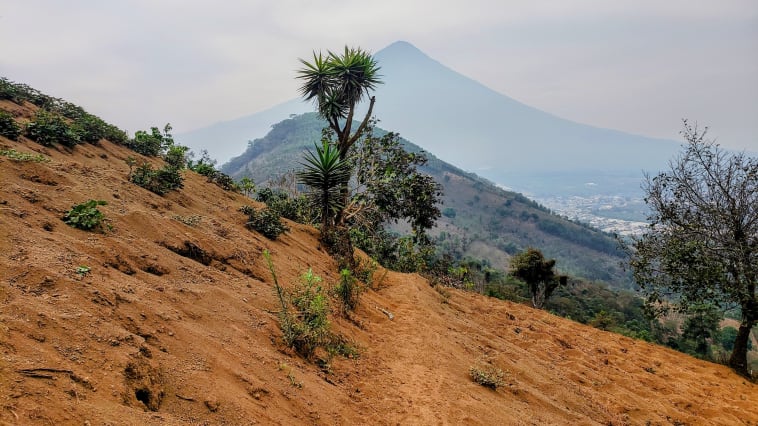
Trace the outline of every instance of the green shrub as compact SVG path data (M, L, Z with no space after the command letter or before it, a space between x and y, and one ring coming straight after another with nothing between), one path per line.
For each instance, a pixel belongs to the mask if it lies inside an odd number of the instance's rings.
M266 260L274 281L275 291L280 304L279 321L283 336L284 343L306 358L310 357L314 352L316 348L327 343L332 339L329 330L329 322L327 316L329 311L327 298L324 290L320 285L321 279L310 270L302 275L299 282L291 293L287 293L279 284L269 252L264 250L264 256ZM294 312L290 311L292 305Z
M457 213L455 209L448 207L449 208L445 208L442 212L442 216L443 215L449 218L455 218Z
M349 269L342 269L340 273L340 280L339 285L335 286L334 291L342 306L343 313L347 314L348 312L353 311L358 304L362 289L357 281Z
M285 191L268 188L262 188L256 195L257 200L266 204L268 208L273 210L283 217L302 224L315 224L319 213L313 208L309 199L303 195L292 197Z
M144 162L130 173L130 181L158 195L163 195L172 190L183 188L183 179L181 175L180 170L167 165L160 169L154 169L148 162Z
M26 133L29 138L44 146L51 146L57 143L71 147L81 142L79 135L74 129L72 129L61 115L43 110L39 110L32 121L27 124Z
M126 132L113 125L106 123L104 130L104 138L114 143L122 145L127 145L129 140L128 136Z
M101 228L104 217L103 213L96 206L107 205L107 202L102 200L90 200L88 201L74 206L63 216L62 220L69 225L84 230L92 230Z
M71 127L74 132L79 136L80 141L92 144L96 144L102 139L108 139L115 143L123 144L127 139L126 133L116 127L105 122L98 117L82 111L75 119Z
M86 112L83 108L66 101L46 95L26 85L15 83L3 77L0 77L0 99L6 99L20 105L26 100L50 113L70 119L74 122L71 127L72 133L78 136L80 141L94 143L103 138L119 144L126 144L128 137L125 132L95 116ZM67 143L54 141L50 143L39 142L48 146L54 143Z
M165 124L163 133L156 127L151 127L150 133L141 130L136 132L134 137L128 144L131 149L140 154L148 156L156 157L165 152L174 145L174 141L170 132L172 128L170 124Z
M279 215L277 212L269 208L259 210L251 206L244 206L239 210L248 216L248 220L245 225L249 229L255 230L271 240L275 240L283 233L289 230L287 226L283 224Z
M12 115L4 111L0 111L0 136L3 136L11 140L17 140L21 133L21 128L16 122Z
M18 161L23 162L27 161L36 162L48 162L51 160L49 158L43 155L39 154L34 154L16 151L15 149L9 149L7 150L0 150L0 156L4 156L14 161Z
M482 366L471 366L469 372L473 381L483 386L494 390L505 385L504 376L504 372L500 369L490 365L486 365Z
M25 98L24 94L18 85L12 82L4 77L0 77L0 99L6 99L11 101L17 104L21 104Z

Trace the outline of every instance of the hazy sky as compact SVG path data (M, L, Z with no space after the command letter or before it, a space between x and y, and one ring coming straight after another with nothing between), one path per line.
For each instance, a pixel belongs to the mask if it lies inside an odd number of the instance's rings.
M680 119L686 117L711 127L711 132L724 146L758 151L758 1L752 0L586 0L526 1L452 0L420 1L405 0L361 1L228 0L224 1L174 0L112 1L106 0L0 0L0 75L73 102L130 131L171 122L178 133L254 113L297 96L297 83L294 78L298 57L308 57L314 49L339 49L346 44L377 51L396 40L405 40L451 68L513 98L556 115L590 125L679 140Z

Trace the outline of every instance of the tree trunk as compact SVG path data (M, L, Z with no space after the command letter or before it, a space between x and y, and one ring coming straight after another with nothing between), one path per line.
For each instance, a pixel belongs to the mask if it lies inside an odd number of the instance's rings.
M734 343L734 347L728 362L728 365L738 373L745 376L749 376L747 360L748 339L750 338L750 334L755 322L754 320L744 320L740 325L737 336Z

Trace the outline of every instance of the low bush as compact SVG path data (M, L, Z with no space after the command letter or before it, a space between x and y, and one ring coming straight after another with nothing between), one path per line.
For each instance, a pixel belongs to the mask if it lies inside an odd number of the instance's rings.
M164 128L163 134L157 127L152 127L150 133L141 130L136 132L134 138L128 142L128 146L136 152L146 156L156 157L160 155L173 145L173 139L170 133L171 127L168 123Z
M41 154L34 154L16 151L15 149L10 149L6 150L0 150L0 155L8 158L14 161L26 162L27 161L40 163L43 162L49 162L50 158L45 156Z
M334 287L334 292L341 304L343 313L347 314L352 311L357 307L362 289L359 282L358 282L349 269L342 269L340 273L340 281L337 286Z
M278 213L270 208L262 209L257 209L251 206L244 206L239 210L248 216L248 220L245 225L249 229L255 230L271 240L275 240L283 233L290 229L282 222Z
M179 169L167 165L160 169L154 169L148 162L143 162L143 164L130 172L129 178L131 182L152 192L159 195L163 195L172 190L183 188L183 179Z
M134 183L159 195L163 195L170 191L183 188L183 178L181 171L188 165L188 146L175 145L170 132L172 128L170 124L166 124L162 133L157 127L151 128L151 133L140 131L136 132L134 139L128 142L128 146L136 152L148 156L162 156L166 163L164 167L156 170L149 163L145 162L134 170L136 160L132 157L125 159L130 168L129 179Z
M299 281L289 293L279 284L275 269L269 252L265 250L263 254L274 282L274 290L280 306L278 317L284 343L306 359L311 359L318 348L322 348L326 353L326 358L320 358L315 361L323 368L328 369L329 360L336 354L348 358L357 358L360 350L352 343L342 336L331 332L328 317L329 311L329 300L322 284L322 279L311 270L301 275Z
M290 220L303 224L315 224L318 218L318 212L314 210L308 198L304 195L290 196L287 192L270 188L261 188L256 195L256 200L265 203L269 209L276 211L279 215Z
M17 140L21 133L21 128L16 122L12 115L4 111L0 111L0 136L3 136L11 140Z
M328 299L321 285L321 278L310 270L302 275L299 282L291 293L286 292L279 284L269 252L265 250L264 254L274 281L276 295L280 304L279 321L283 336L284 343L306 358L310 358L318 347L324 345L330 340L329 323L327 316L329 311L328 304Z
M101 229L104 218L103 213L96 207L103 205L107 205L107 202L102 200L87 200L89 201L74 206L63 216L62 220L69 225L84 230L90 230Z
M469 372L473 381L483 386L495 390L505 385L504 376L504 372L500 369L490 365L486 365L482 366L471 366Z
M66 121L61 115L43 110L39 110L32 121L27 124L26 129L26 134L29 138L42 145L47 146L52 146L55 144L61 144L67 146L72 147L80 143L80 136Z

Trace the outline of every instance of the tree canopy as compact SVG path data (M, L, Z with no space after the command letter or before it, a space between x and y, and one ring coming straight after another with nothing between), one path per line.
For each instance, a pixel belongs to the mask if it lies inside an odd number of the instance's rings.
M628 248L635 280L645 292L649 305L664 309L671 305L683 311L702 303L712 303L722 307L739 307L742 315L741 322L729 362L730 367L743 374L747 374L747 343L751 329L758 319L758 301L756 297L756 282L758 278L758 160L743 153L730 153L706 137L707 129L702 131L685 121L682 133L687 142L682 153L670 162L670 169L653 177L648 176L644 185L647 203L651 209L650 226L644 235L634 240Z
M515 255L511 260L511 274L515 277L525 281L528 286L532 299L532 303L535 308L541 309L545 302L558 287L567 283L567 276L557 276L553 270L556 262L554 259L547 260L539 249L529 247L524 251Z

